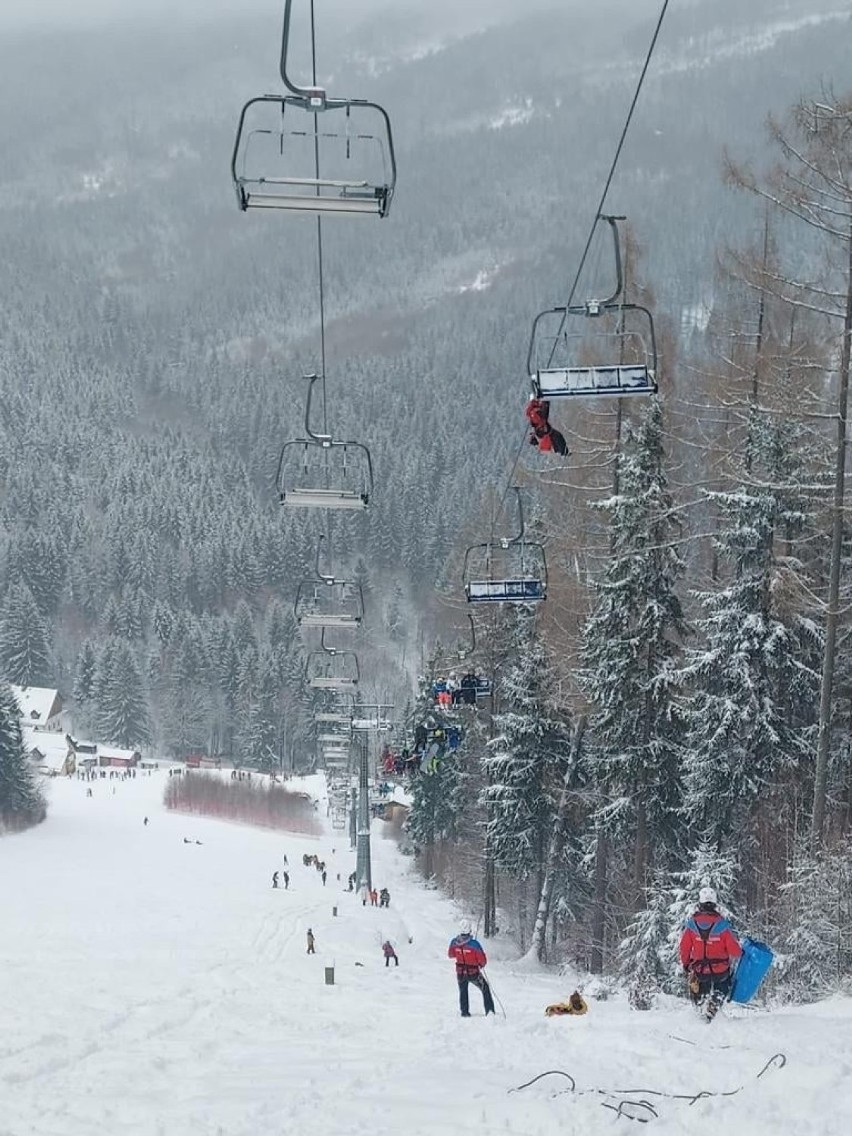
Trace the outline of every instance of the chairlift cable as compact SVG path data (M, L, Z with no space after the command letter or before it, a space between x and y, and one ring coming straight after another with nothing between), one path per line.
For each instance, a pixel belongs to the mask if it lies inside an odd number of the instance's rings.
M316 221L320 334L320 371L321 379L323 435L329 435L326 362L324 271L322 216L317 213ZM317 61L315 0L310 0L310 22L312 79L313 87L317 88ZM319 113L314 111L314 141L315 179L320 182ZM330 550L332 544L331 521L330 510L325 510L324 530ZM325 479L325 488L329 488L331 483L329 463L330 456L327 450L324 455ZM317 197L321 193L319 184L316 189Z
M662 28L669 6L670 0L663 0L662 6L628 112L609 172L590 228L586 243L574 278L561 322L550 355L551 362L567 318L567 309L572 304L593 240L599 218L603 212L608 194L615 175L638 102ZM522 433L521 440L500 504L504 503L513 484L516 471L527 434L526 424Z
M662 6L651 42L644 62L615 153L590 229L588 236L567 301L566 308L572 304L592 243L597 226L598 220L603 212L606 200L614 178L644 83L656 46L669 5L670 0L663 0ZM567 316L567 311L562 320L550 357L551 364L558 340L564 327Z
M323 402L323 433L328 434L326 374L325 317L322 228L322 217L318 214L316 219L317 227L318 280L320 312L320 336L321 378ZM312 79L313 87L317 87L317 65L315 0L310 0ZM315 176L318 184L320 180L319 121L319 113L314 111L314 140ZM316 195L320 196L320 186L317 184Z

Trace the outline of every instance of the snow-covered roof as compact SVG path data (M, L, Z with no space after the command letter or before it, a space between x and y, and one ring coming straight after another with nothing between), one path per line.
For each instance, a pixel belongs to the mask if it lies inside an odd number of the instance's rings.
M410 809L413 803L412 795L405 790L401 785L395 785L390 795L389 800Z
M62 769L68 757L70 748L65 734L36 729L25 723L22 728L22 737L25 750L33 756L38 758L38 763L40 767L58 771Z
M51 718L56 716L62 708L58 690L38 687L21 687L10 683L11 689L20 709L21 717L26 723L44 727Z
M139 751L137 750L120 748L115 746L98 744L97 751L98 760L109 759L114 759L126 761L131 761L135 757L139 756Z

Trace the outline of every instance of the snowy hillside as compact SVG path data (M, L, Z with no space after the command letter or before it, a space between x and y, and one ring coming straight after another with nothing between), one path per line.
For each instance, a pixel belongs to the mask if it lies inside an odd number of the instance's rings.
M391 891L390 911L366 907L344 887L355 858L338 832L317 841L165 813L159 805L166 776L158 774L131 782L97 782L90 800L83 782L52 782L50 821L33 831L2 841L0 885L3 1032L0 1041L0 1136L145 1136L295 1136L474 1135L543 1136L631 1131L630 1116L660 1133L832 1136L847 1131L852 1108L852 1003L840 999L806 1008L730 1010L709 1029L680 1002L648 1014L632 1013L621 998L592 1002L586 1018L545 1018L544 1006L572 992L572 978L520 968L494 943L489 973L506 1015L485 1019L476 992L471 1020L458 1017L454 977L445 949L461 914L446 898L423 888L376 822L373 881ZM318 853L329 865L328 885L302 863L302 852ZM379 945L386 936L395 941L401 966L386 970ZM289 858L290 890L274 891L269 881ZM563 1070L576 1080L549 1075L517 1093L508 1091L549 1070ZM316 934L317 956L305 955L307 927ZM335 968L335 985L323 983L329 966Z

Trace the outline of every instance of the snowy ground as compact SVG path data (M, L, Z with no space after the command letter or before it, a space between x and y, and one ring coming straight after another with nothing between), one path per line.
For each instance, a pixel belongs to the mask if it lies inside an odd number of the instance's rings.
M445 951L460 914L446 898L419 885L408 863L374 825L374 880L391 891L391 910L370 909L344 888L355 860L343 833L314 840L166 813L159 804L167 777L159 774L129 782L97 782L90 800L84 782L52 782L50 820L32 832L0 840L0 1136L302 1136L585 1136L636 1129L636 1122L610 1109L624 1099L649 1103L624 1107L624 1114L649 1121L649 1132L695 1136L729 1131L751 1136L833 1136L848 1132L852 1110L852 1003L846 1000L772 1012L731 1008L709 1028L680 1003L652 1013L632 1013L622 999L592 1003L586 1018L545 1018L544 1006L571 993L571 982L515 966L496 945L489 972L506 1017L483 1018L479 993L472 989L472 1019L459 1018L453 970ZM300 861L304 851L317 852L329 865L328 886ZM287 852L291 890L272 891L269 880ZM383 936L396 942L401 967L385 969L380 947ZM577 1093L564 1077L548 1076L518 1093L508 1090L554 1068L573 1075ZM735 1094L680 1101L656 1093L697 1094L701 1091ZM307 926L316 932L317 956L304 953ZM756 1076L779 1051L787 1063ZM335 967L335 985L323 984L328 966Z

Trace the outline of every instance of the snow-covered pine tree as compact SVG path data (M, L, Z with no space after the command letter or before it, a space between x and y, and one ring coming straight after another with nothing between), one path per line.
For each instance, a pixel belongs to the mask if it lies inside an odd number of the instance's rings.
M678 843L677 813L681 802L680 766L683 725L676 703L676 667L687 630L677 589L685 568L676 544L681 528L666 481L662 405L654 399L637 429L628 426L620 467L619 493L597 506L610 513L610 562L602 577L594 583L597 601L583 631L582 688L595 708L590 724L593 740L588 763L592 781L610 805L605 814L610 835L632 845L634 886L638 898L642 893L653 848L658 856Z
M839 989L842 978L852 972L852 949L848 944L848 931L852 918L852 847L847 844L829 853L816 856L803 837L798 842L788 872L788 882L781 887L780 917L784 951L781 961L781 987L792 1000L802 1001L820 998Z
M653 873L652 882L645 891L645 907L635 914L619 947L619 976L627 991L631 1007L638 1010L651 1010L658 992L672 992L676 960L673 955L671 911L672 891L670 880L666 871L659 869Z
M95 682L95 697L99 739L126 748L137 748L151 741L148 701L140 669L130 645L122 640L111 639L105 646L98 663Z
M446 750L434 760L423 764L419 775L415 777L412 786L412 806L407 825L408 831L422 858L421 867L427 878L433 877L436 870L435 853L437 845L445 841L454 841L460 833L461 820L470 802L464 770L467 741L463 736L460 747L452 751ZM457 723L434 704L432 682L427 675L421 681L411 717L415 723L422 723L430 730L444 730Z
M50 652L46 626L31 592L25 584L18 583L10 585L0 615L0 676L7 681L22 686L43 686L49 684L51 675Z
M94 683L97 664L97 659L94 648L90 640L86 640L79 653L76 668L72 695L76 707L85 708L90 702L94 693Z
M494 736L482 765L488 782L481 795L487 809L486 836L496 864L521 883L521 896L525 880L534 882L534 904L541 894L546 849L552 831L564 778L571 765L572 750L570 720L554 706L555 674L552 659L544 640L536 628L534 612L522 605L513 612L510 659L501 683L501 711L494 716ZM534 912L519 912L523 925Z
M171 664L162 681L162 728L164 744L173 756L183 760L189 753L207 753L212 731L213 712L210 685L204 640L198 628L188 628L187 633L178 640L174 639L170 646Z
M758 468L753 455L749 481L736 491L707 493L724 520L713 543L733 571L729 582L715 591L696 593L706 615L696 623L705 643L689 652L679 678L690 693L685 711L689 727L689 742L684 767L685 805L688 816L701 836L720 841L733 832L746 837L757 804L772 788L782 771L796 769L809 754L808 725L816 705L819 677L815 669L815 626L781 601L775 539L801 523L801 511L786 485L755 484L757 476L773 473L770 463ZM748 452L754 455L771 452L772 426L760 415L754 415Z
M46 816L46 804L37 783L36 775L29 764L22 740L19 707L8 684L0 681L0 831L15 831L39 823Z

